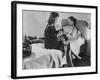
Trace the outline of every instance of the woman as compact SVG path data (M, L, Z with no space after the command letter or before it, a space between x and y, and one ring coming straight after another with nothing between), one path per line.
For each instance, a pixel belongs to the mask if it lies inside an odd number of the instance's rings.
M57 32L55 28L56 26L56 24L58 20L59 14L56 12L52 12L51 11L50 16L48 20L48 23L45 30L45 48L50 49L56 49L57 47Z

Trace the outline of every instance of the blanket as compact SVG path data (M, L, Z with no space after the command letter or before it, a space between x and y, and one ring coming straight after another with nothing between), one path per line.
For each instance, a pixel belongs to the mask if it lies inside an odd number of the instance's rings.
M48 49L43 48L43 45L39 44L33 44L31 45L32 47L32 55L29 57L24 59L23 62L23 69L36 69L51 68L58 68L62 66L64 66L62 65L67 63L65 57L62 57L62 52L60 50Z

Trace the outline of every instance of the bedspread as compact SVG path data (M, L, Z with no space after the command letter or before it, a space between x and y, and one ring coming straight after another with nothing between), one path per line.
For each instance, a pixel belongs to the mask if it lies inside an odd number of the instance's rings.
M34 69L49 68L58 68L62 66L62 65L67 63L65 57L62 57L62 52L59 50L50 49L46 49L40 46L38 45L40 44L32 44L32 55L29 57L24 59L23 62L23 69Z

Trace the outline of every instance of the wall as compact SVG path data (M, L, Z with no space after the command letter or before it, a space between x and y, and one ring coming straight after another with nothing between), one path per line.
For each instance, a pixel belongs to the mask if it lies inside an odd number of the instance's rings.
M35 36L43 36L44 35L44 31L46 27L49 16L49 15L51 12L37 11L23 11L23 33L24 35ZM73 16L78 19L81 20L86 20L89 24L90 22L91 15L88 13L74 13L68 12L66 13L58 12L60 16L59 18L61 23L62 18L63 19L65 19L69 17L69 16ZM59 24L61 24L60 22Z

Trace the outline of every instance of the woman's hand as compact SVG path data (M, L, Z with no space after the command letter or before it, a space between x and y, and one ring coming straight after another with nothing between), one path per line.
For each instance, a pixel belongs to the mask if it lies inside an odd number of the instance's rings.
M59 31L59 34L58 32L57 37L62 36L63 35L63 31Z

